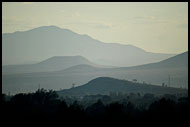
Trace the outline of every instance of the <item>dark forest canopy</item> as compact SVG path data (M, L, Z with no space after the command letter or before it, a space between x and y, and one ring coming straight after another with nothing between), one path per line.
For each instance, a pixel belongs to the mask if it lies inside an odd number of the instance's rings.
M34 93L22 94L24 93L17 94L11 97L4 94L2 94L2 104L3 122L6 126L11 125L28 126L28 124L32 126L56 126L61 124L63 126L75 126L73 125L82 126L123 126L123 125L130 126L151 126L156 123L155 127L156 126L167 125L177 125L182 126L186 124L188 117L185 116L189 114L189 104L188 100L186 96L180 96L168 94L163 95L158 97L151 94L147 94L143 95L137 94L132 93L126 96L119 100L119 95L92 95L86 96L81 100L73 98L60 98L55 91L49 90L40 89Z

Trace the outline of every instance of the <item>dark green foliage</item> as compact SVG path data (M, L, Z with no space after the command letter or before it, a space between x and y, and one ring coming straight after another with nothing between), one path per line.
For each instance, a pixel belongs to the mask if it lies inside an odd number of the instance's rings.
M92 98L89 96L84 98L88 99L87 101L89 101L95 97L99 98L96 102L88 103L86 101L78 99L75 98L71 104L66 103L67 100L60 100L55 92L51 90L47 91L42 88L34 93L22 94L18 94L14 96L9 100L5 100L5 94L2 94L2 102L3 124L8 126L12 125L25 126L62 126L90 126L94 127L101 126L142 126L162 126L163 124L168 126L177 125L182 126L186 124L187 122L189 111L189 103L187 97L180 97L172 95L165 95L161 97L156 97L152 94L148 94L142 95L138 94L118 95L125 98L119 100L113 96L97 95L93 95ZM104 98L109 98L109 102L110 103L106 103L102 100L108 100ZM150 104L144 105L139 106L139 104L148 103L147 100L148 100Z
M23 104L21 105L25 104L27 105L30 104L50 104L50 102L55 101L58 97L57 93L54 91L50 90L47 92L48 91L44 89L40 89L38 90L34 93L25 94L23 93L17 94L11 98L11 102L14 104Z

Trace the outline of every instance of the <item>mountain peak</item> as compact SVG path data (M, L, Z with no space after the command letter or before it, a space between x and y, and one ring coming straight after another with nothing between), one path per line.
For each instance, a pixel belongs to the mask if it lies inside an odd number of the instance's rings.
M66 31L74 33L76 32L70 31L72 30L62 28L54 25L49 25L51 26L42 26L34 28L30 30L27 31L41 30L39 31L44 30L48 30L46 31L53 30L57 30Z
M7 36L3 34L2 40L3 44L3 49L13 50L9 52L15 52L13 53L6 53L10 51L3 50L3 59L3 64L16 63L23 61L27 61L28 58L34 58L30 60L35 60L38 55L38 59L42 59L41 54L43 50L43 57L45 57L59 54L62 55L74 55L79 54L98 64L102 65L117 66L132 66L160 61L164 59L168 58L173 55L163 54L156 54L148 53L141 49L137 47L131 45L127 45L114 43L105 43L98 40L94 39L89 36L85 34L83 35L79 34L67 29L63 29L56 26L53 25L49 26L43 26L26 31L21 32L17 33L12 33ZM14 56L18 60L12 59ZM12 46L14 42L14 46Z
M80 62L78 61L83 62L90 62L85 58L82 56L79 55L75 56L54 56L47 59L37 64L48 63L57 63L61 64L63 62L72 61L75 62L73 61L78 62Z
M158 95L170 93L171 94L181 93L185 93L188 91L186 90L175 88L171 88L158 86L141 84L142 83L134 83L130 81L122 80L113 78L105 77L100 77L95 79L94 79L83 85L73 88L65 90L59 91L58 92L59 95L62 96L69 96L67 95L74 96L83 96L89 94L93 95L97 94L101 94L103 95L108 94L111 92L132 93L150 93L150 91L153 92Z

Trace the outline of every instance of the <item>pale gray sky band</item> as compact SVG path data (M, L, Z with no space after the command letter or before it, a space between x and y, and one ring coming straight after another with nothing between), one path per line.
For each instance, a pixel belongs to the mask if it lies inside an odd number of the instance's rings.
M188 50L188 2L174 2L169 3L165 2L141 3L114 3L97 3L99 2L92 3L84 2L77 3L73 2L71 3L67 2L57 3L48 3L34 2L30 3L20 2L8 2L10 3L2 2L2 33L9 33L17 31L23 31L31 29L42 26L53 25L63 28L69 29L80 34L87 34L92 37L98 40L109 43L113 43L130 44L138 47L150 52L163 53L180 53L184 52Z

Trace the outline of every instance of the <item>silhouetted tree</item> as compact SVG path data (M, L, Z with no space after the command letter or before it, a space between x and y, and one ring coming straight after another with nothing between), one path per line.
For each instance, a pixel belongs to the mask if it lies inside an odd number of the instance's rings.
M165 125L170 126L174 125L183 126L187 123L188 119L187 115L189 115L189 109L190 105L187 97L180 97L183 95L178 95L179 97L175 95L171 95L167 94L160 97L157 97L152 94L146 94L143 96L136 94L129 94L130 97L128 99L128 94L124 94L120 96L120 101L118 98L114 97L98 95L90 95L86 98L90 103L83 101L78 100L75 98L70 97L59 100L57 95L55 91L49 90L40 89L34 93L30 93L26 94L22 93L14 95L10 100L5 101L5 95L2 94L2 99L3 105L2 107L3 121L7 126L20 125L25 126L29 124L32 126L56 126L59 124L63 125L76 126L91 126L93 127L102 126L154 126L159 125L157 126ZM102 100L103 98L108 100L107 104ZM67 103L67 99L71 99L70 104ZM148 104L148 108L143 108L143 106L147 106ZM146 105L136 106L140 104L144 104ZM93 100L98 98L98 100L96 101ZM83 104L89 104L85 105L86 109ZM119 101L115 101L116 98ZM17 122L21 120L23 122Z
M2 104L4 104L6 100L5 99L6 95L4 94L2 94Z

